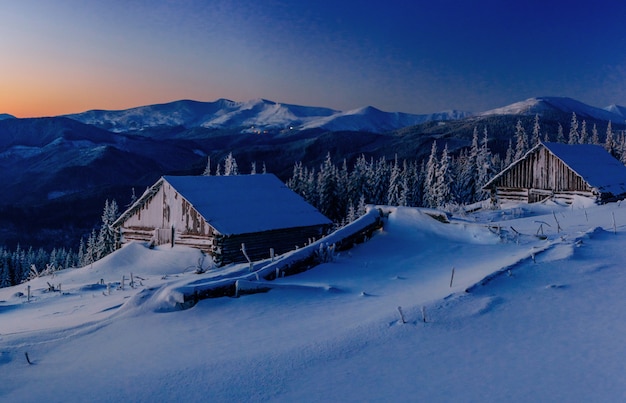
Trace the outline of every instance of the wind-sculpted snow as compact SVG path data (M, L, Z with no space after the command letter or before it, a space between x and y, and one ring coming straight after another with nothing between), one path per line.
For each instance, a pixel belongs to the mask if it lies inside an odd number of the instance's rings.
M450 214L424 209L384 207L383 228L374 232L370 239L305 272L271 281L251 279L249 265L234 265L218 269L198 259L200 252L177 246L152 248L133 243L89 267L67 270L0 291L0 397L7 401L102 401L533 401L622 401L624 396L623 373L626 350L621 336L626 333L623 262L626 257L626 208L617 203L597 206L580 200L571 205L545 204L503 206L502 210L485 209L469 214ZM163 309L177 302L175 290L242 277L239 297L203 299L187 310ZM258 263L260 271L270 264Z

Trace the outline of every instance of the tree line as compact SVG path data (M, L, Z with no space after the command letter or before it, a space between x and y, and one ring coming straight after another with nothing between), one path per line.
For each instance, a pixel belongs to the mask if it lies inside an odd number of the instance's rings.
M49 252L41 248L36 249L30 248L24 249L18 244L13 251L0 246L0 288L19 284L29 279L45 275L50 275L59 270L76 267L84 267L98 260L114 251L118 240L118 235L112 225L119 215L117 202L106 200L102 215L102 223L98 228L94 228L86 239L82 238L76 251L64 248L55 248Z

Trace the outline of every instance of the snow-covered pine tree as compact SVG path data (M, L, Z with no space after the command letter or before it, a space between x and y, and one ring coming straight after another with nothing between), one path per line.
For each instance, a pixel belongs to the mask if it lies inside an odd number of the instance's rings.
M512 141L512 139L509 139L509 143L505 156L503 163L503 168L507 168L509 166L514 162L514 158L515 152L513 148Z
M388 164L386 159L383 155L377 162L375 169L375 199L377 204L385 204L387 199L387 193L389 186L389 181L391 173L391 164Z
M477 158L480 150L479 143L479 136L477 127L475 126L473 130L472 141L469 154L468 156L469 158L469 164L472 165L472 168L475 169L476 161Z
M436 207L440 208L451 202L451 191L450 186L452 179L451 180L450 163L450 159L447 142L444 147L440 161L437 168L435 186L435 201Z
M49 260L47 267L49 267L52 272L57 270L58 269L60 265L57 259L58 250L54 247L50 253Z
M319 202L319 195L317 187L317 176L316 172L314 168L309 169L305 167L303 174L304 184L303 190L305 193L305 200L311 204L317 207Z
M347 213L347 206L351 203L353 199L349 197L347 190L349 189L349 173L347 165L347 161L344 157L341 169L336 170L337 174L337 185L339 190L337 195L339 207L340 206L344 208L344 214Z
M531 149L533 147L540 143L540 133L541 127L540 129L539 115L535 114L534 122L533 126L532 135L530 146Z
M324 161L321 165L318 175L318 182L317 186L319 198L319 202L318 209L328 218L335 222L339 222L343 216L343 209L338 202L339 201L338 194L340 190L338 187L338 176L337 169L332 162L330 152L328 152Z
M434 141L431 148L431 152L428 160L426 164L426 173L424 183L424 200L423 202L426 207L435 208L437 207L437 197L436 188L438 167L437 148L436 141Z
M204 170L202 174L202 176L211 176L211 159L209 155L207 158L207 163Z
M410 174L410 166L405 159L403 161L403 167L400 173L400 178L399 182L400 188L400 193L398 201L398 206L408 206L410 196L409 185L411 172Z
M83 263L85 261L86 247L84 239L84 237L81 237L79 244L76 261L77 259L77 265L80 267L84 266Z
M575 144L579 143L579 135L578 128L579 126L577 118L575 112L572 112L572 117L570 125L570 129L569 133L568 144Z
M475 201L480 201L484 199L484 192L482 188L489 180L492 174L493 169L492 166L492 156L488 146L488 134L487 129L485 126L482 144L477 158L477 177L474 197Z
M559 143L563 143L567 142L565 140L563 128L560 122L558 124L557 136L556 141Z
M626 135L623 131L622 134L618 137L620 138L619 143L619 159L622 163L622 164L626 165Z
M251 164L251 169L250 173L251 175L255 175L257 173L256 170L256 163L254 160Z
M490 179L493 174L494 174L498 172L502 169L503 162L500 156L500 154L495 153L497 154L490 153L491 158L490 169Z
M351 200L358 200L362 195L365 200L371 200L372 191L371 187L374 182L370 182L370 178L373 178L373 173L370 172L372 168L363 154L361 154L356 160L352 170L349 175L348 186L347 190L348 196Z
M85 250L83 257L83 261L81 262L81 266L86 266L96 261L97 253L98 253L97 246L97 236L95 228L94 228L87 239Z
M423 186L423 173L421 167L424 167L424 160L422 160L419 166L416 161L411 161L408 165L407 171L405 175L407 180L406 189L407 206L421 206L422 202Z
M401 191L400 182L400 168L398 164L398 159L396 154L395 158L390 170L389 183L386 200L387 205L395 206L399 206L400 189Z
M13 269L11 265L11 260L9 251L5 247L0 247L0 287L6 287L14 285L13 280L14 276L13 273Z
M366 212L366 203L364 195L361 195L359 199L359 201L356 208L356 216L357 218L363 216Z
M606 135L604 147L607 151L613 155L615 150L615 144L614 135L612 129L612 122L610 121L609 120L606 131Z
M302 165L303 164L299 161L294 164L291 178L286 183L289 188L302 196L306 199L304 188L304 179L303 175L304 171Z
M64 269L70 268L75 266L75 262L74 253L70 250L68 250L66 255L65 258L63 267L66 268Z
M515 151L514 160L520 160L528 150L528 137L524 128L521 123L521 119L518 119L515 129L515 133L516 145Z
M474 177L475 168L470 164L469 151L466 149L461 151L454 164L452 164L453 170L452 175L454 179L451 184L452 199L460 203L471 203L473 198L473 192L475 175Z
M592 127L592 129L591 144L599 145L600 143L599 135L596 124L594 123Z
M101 218L103 220L98 234L96 251L96 260L97 260L115 251L119 238L116 230L114 229L113 224L119 215L118 210L118 206L115 200L109 201L107 198Z
M581 126L579 138L579 143L582 144L586 144L588 141L588 137L586 120L583 120L581 124Z
M345 223L350 223L356 220L357 216L356 214L356 210L352 201L350 201L347 212L345 221L347 222Z
M239 174L238 170L238 166L235 158L233 156L231 151L227 156L224 161L224 176L238 175Z

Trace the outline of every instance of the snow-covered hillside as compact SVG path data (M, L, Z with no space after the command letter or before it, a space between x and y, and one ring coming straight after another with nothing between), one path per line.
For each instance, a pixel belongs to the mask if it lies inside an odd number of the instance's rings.
M588 105L574 99L565 97L544 97L531 98L509 105L480 113L478 116L503 115L536 115L543 116L547 113L555 111L568 114L575 113L580 118L596 119L606 121L621 122L625 118L615 111L618 109L608 107L603 109Z
M245 266L229 266L224 272L215 270L194 250L182 247L149 249L140 244L131 244L89 267L72 269L0 291L0 396L6 401L304 401L622 401L625 396L624 380L626 314L623 309L626 284L622 263L626 258L626 208L615 203L597 207L580 200L570 207L551 204L523 205L452 217L449 224L436 221L423 210L408 208L384 208L389 214L384 227L368 241L307 272L273 281L270 292L239 297L202 300L189 310L176 310L168 290L248 272ZM194 274L198 266L209 269L205 274Z
M259 99L242 102L236 102L224 99L213 102L202 102L186 100L164 104L145 106L119 111L111 111L95 110L66 116L78 121L116 132L126 132L164 126L192 128L197 127L235 130L245 132L285 131L321 128L333 131L359 131L384 132L422 123L431 120L454 120L469 116L468 112L450 111L424 115L417 115L382 111L372 107L366 107L346 112L338 111L329 108L302 106L278 103L263 99Z

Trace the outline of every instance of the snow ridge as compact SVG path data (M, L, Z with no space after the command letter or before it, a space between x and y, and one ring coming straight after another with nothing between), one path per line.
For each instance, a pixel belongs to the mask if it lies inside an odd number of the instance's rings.
M255 133L315 129L322 129L334 131L350 130L355 131L385 132L434 120L454 120L469 116L469 112L455 111L447 111L430 114L419 115L395 112L385 112L370 106L344 112L322 107L303 106L279 103L264 99L256 99L244 102L237 102L225 99L220 99L213 102L204 102L184 100L163 104L152 105L116 111L94 110L65 116L75 120L115 132L132 132L157 127L173 127L180 126L188 129L198 127L213 129L228 129L251 133Z

